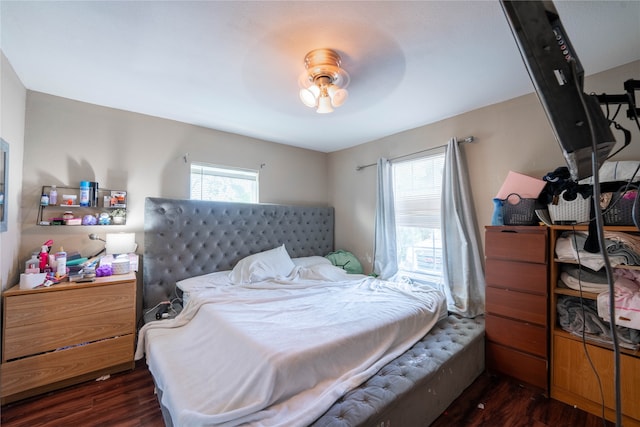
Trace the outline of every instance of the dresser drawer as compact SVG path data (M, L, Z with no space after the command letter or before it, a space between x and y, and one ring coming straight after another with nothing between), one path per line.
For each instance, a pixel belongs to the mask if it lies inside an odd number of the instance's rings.
M486 259L485 272L485 277L487 286L491 286L540 294L547 295L547 266L544 264L538 264L522 262L515 262L497 259Z
M494 228L487 228L485 235L485 254L486 258L493 258L517 261L545 264L547 263L547 235L546 228L541 229L537 227L496 227Z
M2 387L2 398L32 389L36 389L84 375L93 373L116 372L120 370L133 368L134 334L118 337L72 348L48 353L4 363L1 364Z
M5 329L40 324L45 329L50 322L74 318L79 322L91 322L97 313L109 312L118 309L127 308L131 314L135 309L135 282L131 281L107 286L96 286L55 291L44 294L36 292L10 296L5 299Z
M106 338L135 333L131 308L122 308L106 312L96 312L91 317L81 316L74 316L64 319L56 319L49 322L37 324L27 324L23 326L15 327L6 330L4 340L4 354L5 360L11 360L19 357L37 354L69 346L96 341Z
M488 340L518 350L545 358L547 357L547 344L546 329L541 326L489 314L485 315L486 336Z
M545 359L521 352L495 343L487 342L486 348L487 366L490 371L500 372L539 388L546 389L548 385L547 363Z
M486 287L486 313L491 314L499 315L521 321L533 323L542 326L547 326L547 300L546 296L537 295L497 288Z

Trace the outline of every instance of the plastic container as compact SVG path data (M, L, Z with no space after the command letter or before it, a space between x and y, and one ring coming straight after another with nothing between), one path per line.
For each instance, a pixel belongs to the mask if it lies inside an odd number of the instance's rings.
M81 181L80 186L80 203L79 201L80 206L86 207L90 206L91 198L90 194L91 190L91 186L89 181Z
M39 265L40 263L37 252L36 252L32 254L31 259L27 260L25 264L25 274L29 274L40 273Z
M42 207L43 206L48 206L49 204L49 196L46 194L42 194L40 203Z
M55 185L52 185L50 189L49 196L49 205L57 205L57 189Z
M61 247L61 250L55 254L56 263L57 263L56 271L56 275L57 277L61 277L67 274L67 266L66 268L67 255Z

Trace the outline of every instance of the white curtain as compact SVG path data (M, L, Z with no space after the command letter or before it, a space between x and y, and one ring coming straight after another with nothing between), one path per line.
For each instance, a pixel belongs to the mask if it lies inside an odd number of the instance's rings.
M474 209L470 192L469 180L464 159L460 152L458 141L454 137L447 145L443 178L441 205L442 209L441 223L443 240L444 279L449 311L465 317L473 317L484 313L485 299L485 282L480 253L480 241L478 237Z
M390 161L384 158L380 158L377 163L377 194L375 220L374 266L373 271L382 279L389 280L397 273L398 267L397 260L396 229L393 186L392 166Z

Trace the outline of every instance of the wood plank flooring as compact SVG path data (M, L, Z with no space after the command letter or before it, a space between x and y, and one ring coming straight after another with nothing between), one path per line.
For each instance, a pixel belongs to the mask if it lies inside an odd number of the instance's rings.
M144 362L140 360L133 371L113 375L107 380L89 382L76 386L6 405L1 408L0 424L4 427L51 427L88 426L159 427L164 425L154 390L152 378ZM535 391L522 387L509 379L482 374L430 427L613 427L612 423L606 422L595 416L543 396ZM415 427L411 426L392 426L397 427Z

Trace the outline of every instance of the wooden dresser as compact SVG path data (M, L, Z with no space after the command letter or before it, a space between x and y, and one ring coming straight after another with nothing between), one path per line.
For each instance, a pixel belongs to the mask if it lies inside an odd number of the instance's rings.
M17 285L3 293L3 324L1 378L0 393L2 404L6 403L98 377L103 375L134 368L134 351L136 327L136 278L134 273L95 279L94 283L61 283L48 288L21 290Z
M548 227L530 226L488 226L485 235L486 317L485 315L487 369L491 372L497 372L505 374L548 392L548 294L549 290L548 257Z

